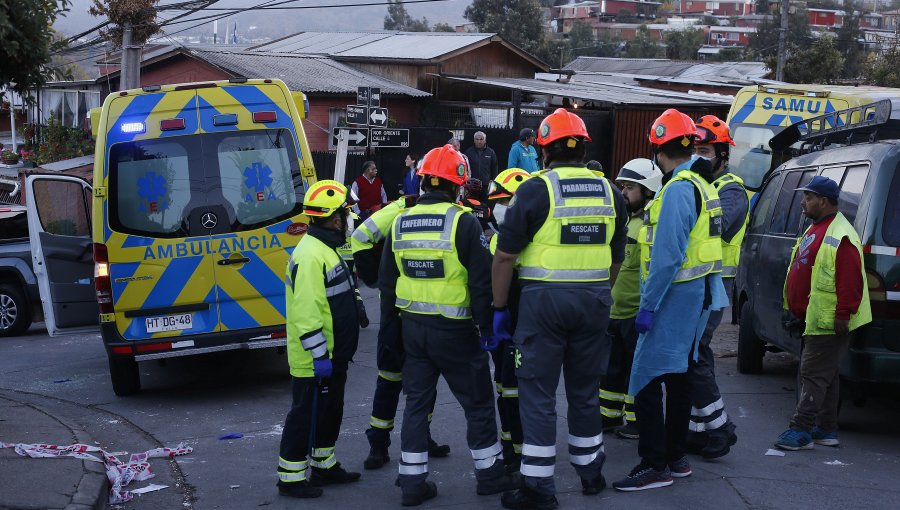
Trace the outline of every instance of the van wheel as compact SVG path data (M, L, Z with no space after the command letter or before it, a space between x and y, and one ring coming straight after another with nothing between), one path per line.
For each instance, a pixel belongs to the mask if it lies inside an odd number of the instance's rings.
M0 285L0 337L18 336L25 332L31 325L31 313L30 308L20 288L16 285L6 283Z
M138 367L138 362L131 358L118 358L110 357L109 362L110 374L114 393L118 396L127 396L139 392L140 388L140 377Z
M749 301L745 301L741 306L740 325L738 335L738 349L737 364L739 372L745 374L757 374L762 372L763 364L763 359L765 352L765 343L753 332L750 305Z

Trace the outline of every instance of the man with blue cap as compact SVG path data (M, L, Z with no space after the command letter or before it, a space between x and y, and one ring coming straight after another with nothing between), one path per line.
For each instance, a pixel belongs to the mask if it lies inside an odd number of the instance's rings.
M849 345L854 330L870 322L872 317L862 260L862 248L860 238L851 224L838 208L839 188L835 181L823 176L814 176L807 185L796 189L803 192L800 209L813 221L794 246L784 288L784 306L796 320L804 322L803 343L800 365L800 397L788 429L779 436L774 445L782 449L796 450L813 448L813 443L828 446L838 446L837 421L839 398L839 364Z

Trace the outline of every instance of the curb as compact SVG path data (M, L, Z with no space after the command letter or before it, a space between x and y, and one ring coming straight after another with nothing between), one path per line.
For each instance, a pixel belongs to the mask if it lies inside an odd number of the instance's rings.
M103 510L108 508L108 499L107 495L108 483L105 468L102 464L87 460L81 460L83 473L70 503L63 508L67 510ZM42 406L31 401L23 401L15 392L0 391L0 396L11 401L26 405L50 417L69 430L76 439L76 443L91 445L95 444L93 438L85 431L79 428L64 418L52 414L46 411Z

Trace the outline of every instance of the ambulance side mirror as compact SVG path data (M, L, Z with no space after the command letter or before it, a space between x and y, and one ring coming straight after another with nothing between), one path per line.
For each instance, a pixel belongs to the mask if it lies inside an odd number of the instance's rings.
M309 109L309 102L304 93L300 91L293 91L292 94L300 119L303 120L307 118Z
M92 137L96 138L98 134L101 112L101 107L96 107L90 109L88 113L88 117L90 128L90 133Z

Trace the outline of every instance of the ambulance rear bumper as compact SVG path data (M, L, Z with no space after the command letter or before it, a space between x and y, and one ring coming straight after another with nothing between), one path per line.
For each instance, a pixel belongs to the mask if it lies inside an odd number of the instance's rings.
M280 347L286 346L285 327L270 327L236 330L198 335L148 339L136 341L127 341L120 336L113 323L102 325L101 332L109 357L132 357L137 361L144 361L242 349L247 350Z

